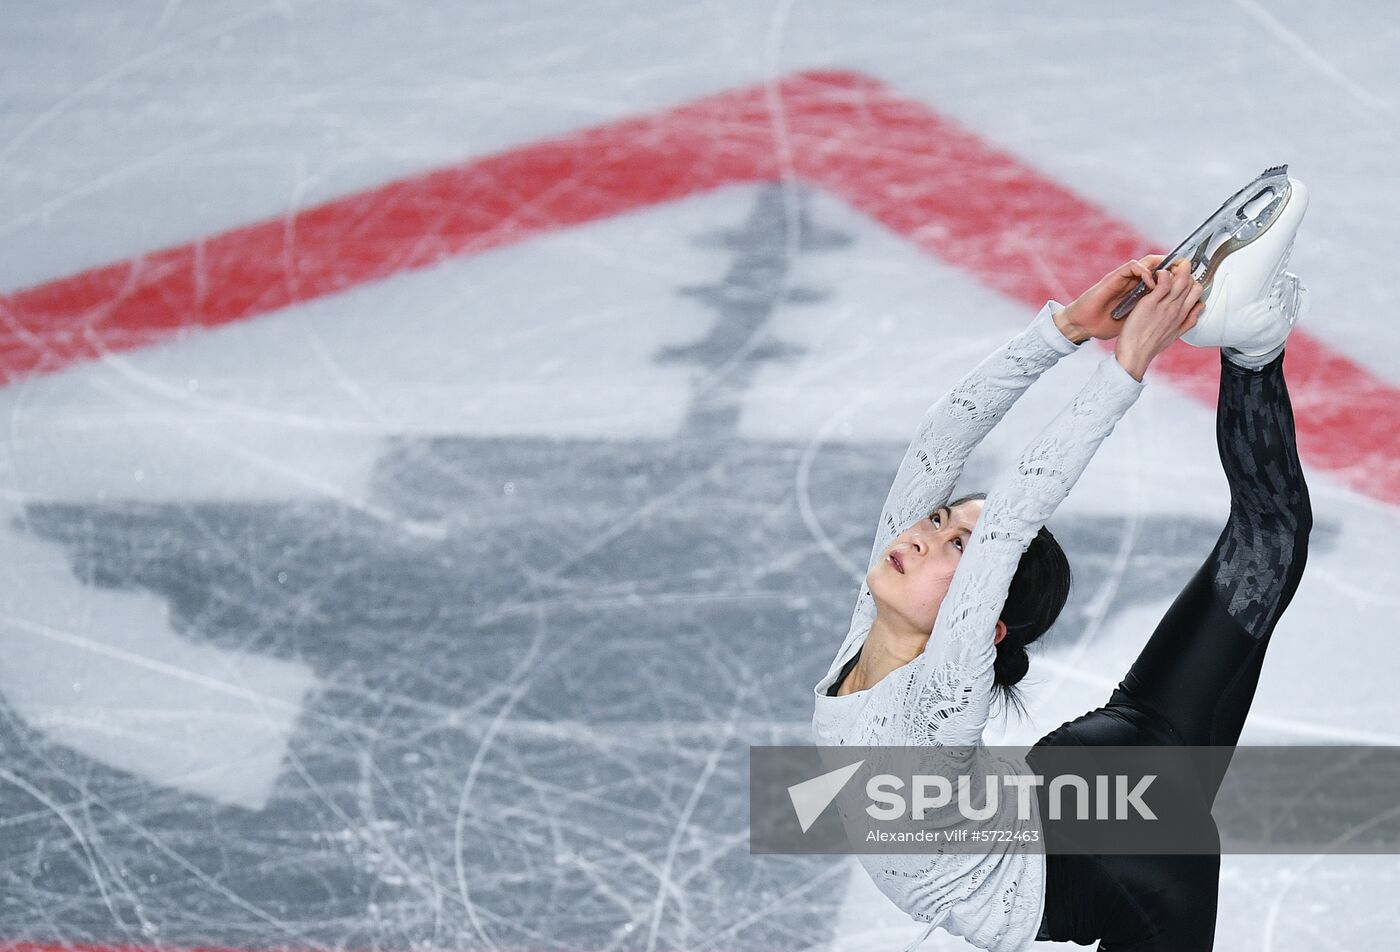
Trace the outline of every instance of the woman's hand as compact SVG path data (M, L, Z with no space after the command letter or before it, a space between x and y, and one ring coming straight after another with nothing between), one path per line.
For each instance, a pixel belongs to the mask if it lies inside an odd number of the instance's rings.
M1122 322L1123 326L1115 347L1115 358L1136 380L1142 380L1150 362L1195 325L1205 305L1199 301L1204 288L1190 274L1189 261L1180 261L1171 271L1163 270L1156 273L1153 290L1141 299L1131 312Z
M1149 289L1155 288L1154 268L1164 260L1166 256L1153 254L1124 264L1103 278L1055 316L1056 325L1068 339L1076 343L1081 343L1089 338L1110 339L1120 335L1124 322L1111 317L1112 309L1136 287L1138 280L1144 281Z

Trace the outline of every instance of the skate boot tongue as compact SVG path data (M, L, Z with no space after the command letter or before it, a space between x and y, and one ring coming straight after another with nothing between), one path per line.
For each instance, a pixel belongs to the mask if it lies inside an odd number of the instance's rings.
M1231 362L1248 369L1258 370L1274 360L1281 354L1293 327L1305 318L1309 310L1309 294L1307 288L1295 274L1284 273L1271 292L1269 303L1270 314L1276 318L1280 316L1287 322L1287 327L1275 322L1276 334L1256 346L1245 348L1226 347L1221 350Z
M1220 318L1207 323L1203 320L1180 338L1189 344L1200 347L1222 347L1232 358L1243 357L1237 363L1256 363L1262 358L1277 354L1294 326L1306 311L1307 289L1296 275L1282 270L1265 297L1237 305L1228 300L1219 302L1222 308Z

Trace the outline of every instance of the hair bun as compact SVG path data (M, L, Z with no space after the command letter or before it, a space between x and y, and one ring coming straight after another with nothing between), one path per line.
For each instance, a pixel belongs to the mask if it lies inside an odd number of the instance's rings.
M1009 686L1017 683L1024 678L1029 669L1029 655L1024 646L1002 647L1006 642L999 644L994 666L994 677L995 683Z

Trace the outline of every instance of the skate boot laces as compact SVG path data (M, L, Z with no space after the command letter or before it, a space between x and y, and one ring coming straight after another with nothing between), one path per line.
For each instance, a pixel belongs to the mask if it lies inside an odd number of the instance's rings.
M1278 351L1307 309L1307 288L1296 275L1285 270L1288 257L1286 253L1266 295L1226 314L1215 343L1248 359L1257 359Z

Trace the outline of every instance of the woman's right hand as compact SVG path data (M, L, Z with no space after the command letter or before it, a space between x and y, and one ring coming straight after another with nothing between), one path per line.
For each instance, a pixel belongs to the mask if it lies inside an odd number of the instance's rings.
M1139 301L1123 322L1124 326L1117 338L1114 357L1137 380L1141 381L1151 361L1195 325L1205 305L1199 300L1204 288L1191 276L1189 262L1183 260L1171 269L1157 272L1156 287Z

